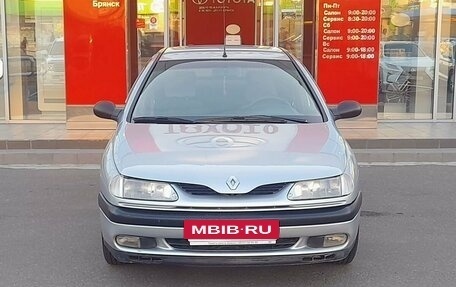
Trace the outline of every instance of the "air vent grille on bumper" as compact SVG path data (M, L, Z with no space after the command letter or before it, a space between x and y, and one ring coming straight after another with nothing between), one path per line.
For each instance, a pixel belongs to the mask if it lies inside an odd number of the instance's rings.
M247 245L220 245L200 246L198 245L194 246L190 245L188 239L181 239L167 238L166 240L168 244L172 247L176 249L187 250L210 251L216 250L219 251L260 251L277 250L290 248L298 242L299 237L294 238L279 238L275 244L269 244Z

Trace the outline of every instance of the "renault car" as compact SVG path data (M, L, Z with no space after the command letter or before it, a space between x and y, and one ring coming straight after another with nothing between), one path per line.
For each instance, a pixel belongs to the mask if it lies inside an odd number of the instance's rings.
M98 197L100 211L103 255L107 263L168 263L190 265L233 265L237 266L299 264L334 262L349 264L354 258L358 247L361 199L357 164L352 150L336 128L335 120L354 117L361 113L361 106L355 101L344 101L330 109L311 75L301 63L284 49L266 47L209 47L164 48L153 57L132 88L125 105L120 108L107 100L97 103L93 111L99 117L117 121L117 130L106 147L101 166L101 190Z

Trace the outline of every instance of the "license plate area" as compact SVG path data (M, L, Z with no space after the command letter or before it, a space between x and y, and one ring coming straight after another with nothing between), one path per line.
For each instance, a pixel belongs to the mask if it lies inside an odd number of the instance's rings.
M184 220L184 238L187 239L192 246L217 246L240 245L258 245L275 244L280 235L280 231L279 220Z
M223 246L244 245L271 245L276 244L276 240L232 240L228 239L224 240L190 240L189 238L189 244L192 246Z

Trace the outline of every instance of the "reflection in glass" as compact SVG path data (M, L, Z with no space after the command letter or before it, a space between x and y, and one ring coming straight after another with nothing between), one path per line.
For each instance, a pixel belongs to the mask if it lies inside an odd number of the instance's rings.
M455 9L452 9L456 3L455 0L453 5L450 1L443 1L443 8L441 38L439 45L440 52L439 67L438 95L437 114L437 119L452 119L453 117L455 75L454 70L456 62L456 14Z
M273 46L274 44L274 1L272 0L263 0L263 24L262 22L263 28L263 40L261 44L262 45L269 46Z
M138 20L141 24L137 28L138 42L139 72L143 69L151 57L161 49L164 47L164 31L165 27L164 0L137 0L137 6ZM170 1L174 3L178 1Z
M379 94L378 119L432 119L434 85L436 22L437 5L432 5L431 1L410 1L382 0L382 35L380 51Z
M0 20L0 61L1 61L0 65L2 69L2 73L1 71L2 76L0 79L0 121L5 120L5 102L4 85L4 81L3 77L4 69L5 62L3 56L3 34L1 33L2 29L2 24Z
M29 119L34 120L65 120L66 116L65 107L65 77L63 27L63 0L56 0L46 1L42 0L26 1L11 0L5 3L9 76L9 99L10 119L15 120Z
M280 0L280 11L279 40L279 46L284 48L291 52L295 56L299 59L302 59L303 26L303 0Z
M181 30L180 25L181 21L180 23L179 5L180 1L178 0L169 0L169 45L170 47L179 46L180 44L179 34Z

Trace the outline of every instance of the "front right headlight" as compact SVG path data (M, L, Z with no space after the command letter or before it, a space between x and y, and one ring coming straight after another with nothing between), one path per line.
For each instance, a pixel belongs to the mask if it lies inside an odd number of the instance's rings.
M168 201L170 202L178 200L178 196L176 192L170 184L164 182L160 182L127 178L117 175L113 180L110 185L110 191L114 196L122 198L142 200L159 201Z

